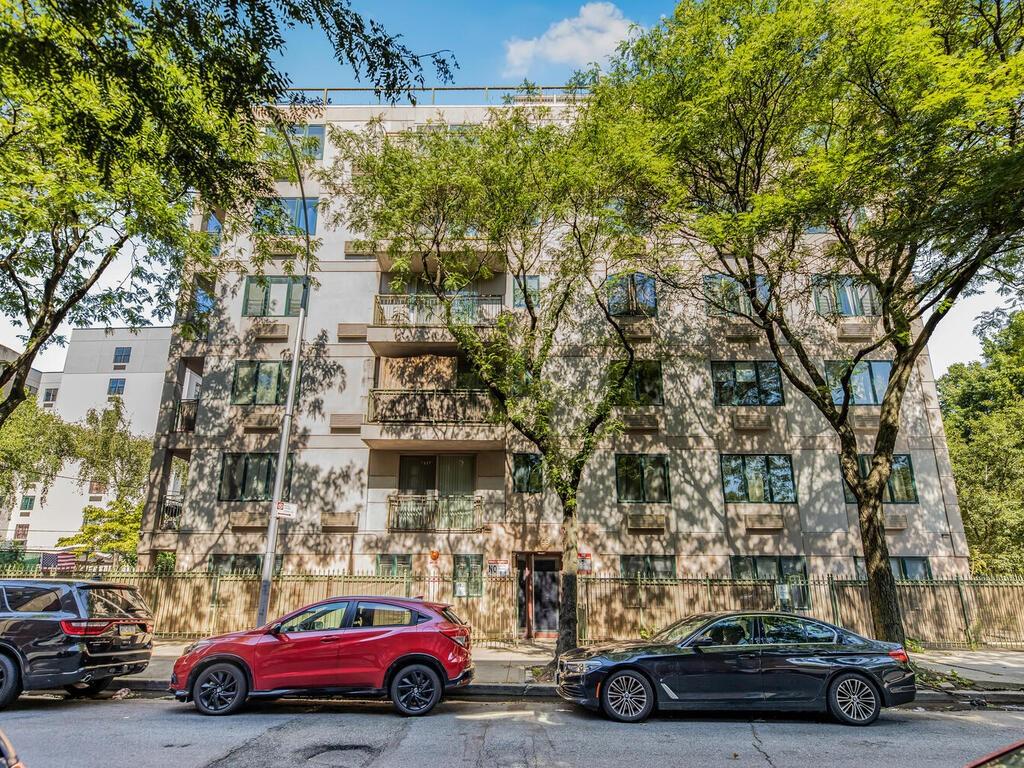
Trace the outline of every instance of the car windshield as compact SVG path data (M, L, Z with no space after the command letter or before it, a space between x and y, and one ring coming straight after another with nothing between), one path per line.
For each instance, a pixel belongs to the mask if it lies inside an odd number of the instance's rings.
M699 615L689 616L666 627L652 637L652 641L667 644L677 644L689 636L708 621L712 616L709 614L701 614Z
M141 617L147 617L151 614L145 602L135 589L126 587L86 587L81 590L86 600L86 617L118 617L122 616Z

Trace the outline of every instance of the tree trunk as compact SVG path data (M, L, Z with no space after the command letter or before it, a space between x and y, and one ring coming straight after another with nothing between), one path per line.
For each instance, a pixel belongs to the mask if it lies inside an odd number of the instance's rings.
M7 421L20 404L26 400L27 398L24 388L25 381L27 380L27 371L20 369L14 372L11 382L11 387L7 397L0 401L0 428Z
M868 580L869 599L875 636L881 640L903 644L905 639L899 606L895 580L889 562L889 554L885 535L883 509L880 492L858 500L859 525L863 544Z
M558 637L556 649L556 657L566 651L574 649L578 646L578 617L577 613L578 581L578 551L579 526L577 512L577 500L575 490L570 495L562 498L563 515L562 530L562 561L560 595Z

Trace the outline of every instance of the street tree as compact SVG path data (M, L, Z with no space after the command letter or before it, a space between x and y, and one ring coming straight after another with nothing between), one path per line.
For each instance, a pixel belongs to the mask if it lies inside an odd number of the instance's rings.
M390 285L414 308L424 293L440 325L447 329L480 386L491 396L497 420L514 428L513 439L540 454L543 485L557 496L561 512L561 573L558 652L576 647L580 482L596 448L622 427L614 408L628 399L637 362L629 323L654 310L653 280L633 275L636 256L644 246L622 219L614 175L602 158L608 157L607 136L599 130L583 132L572 119L572 108L556 113L529 105L494 109L481 126L447 126L440 119L422 130L392 133L378 123L361 132L336 132L333 141L340 149L337 161L321 182L341 204L336 218L361 238L363 246L391 260ZM478 296L479 286L490 283L502 291L510 283L515 304L492 313Z
M394 96L422 83L423 64L431 64L444 79L455 62L444 52L416 54L376 23L353 11L348 0L179 0L94 2L90 0L28 3L0 1L0 240L0 314L24 330L25 349L16 359L0 367L0 386L10 390L0 403L0 425L26 397L24 385L34 358L47 343L60 342L60 324L145 323L168 316L182 284L189 297L216 272L212 239L189 233L188 213L197 205L211 212L241 211L248 217L273 191L273 157L265 152L265 125L278 114L264 106L289 100L289 79L279 66L287 30L299 25L320 28L331 42L338 60L367 77L381 95Z
M659 237L674 239L677 256L658 265L656 272L720 310L737 314L754 325L791 384L816 407L837 436L842 476L856 499L875 633L886 640L902 641L903 633L883 521L883 497L891 478L904 395L929 340L954 304L985 279L1016 280L1021 274L1018 253L1024 221L1024 154L1021 143L1023 7L1017 0L942 3L851 0L751 3L746 0L682 0L674 15L625 45L608 76L599 80L594 101L601 120L618 123L619 146L636 188L627 207ZM829 323L838 329L852 314L873 317L870 340L842 342L839 362L823 367L821 349ZM878 426L869 440L858 440L852 417L861 403L878 403ZM862 452L872 454L866 466L858 460Z
M17 407L12 416L0 426L0 505L9 510L15 502L15 494L30 485L37 484L39 496L44 496L49 486L74 454L74 430L54 414L39 408L35 400L28 400Z

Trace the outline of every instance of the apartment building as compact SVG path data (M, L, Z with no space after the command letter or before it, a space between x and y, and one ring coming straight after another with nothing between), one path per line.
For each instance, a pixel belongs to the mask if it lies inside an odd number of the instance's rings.
M154 434L172 333L171 327L148 327L135 330L126 328L76 328L70 334L63 371L40 374L37 396L39 406L58 415L66 422L82 421L90 409L104 410L113 398L120 398L132 431L137 435L148 436ZM82 521L82 510L89 505L103 506L109 499L107 489L95 483L82 484L77 481L78 463L65 466L49 488L44 490L36 484L20 489L15 505L3 527L5 538L23 543L28 553L52 551L60 538L78 531Z
M479 388L442 323L437 302L393 281L387 255L357 252L355 236L312 218L320 245L317 286L311 293L287 486L289 499L300 507L296 518L282 521L278 551L284 571L323 569L353 572L449 574L457 596L479 593L482 574L520 574L520 620L533 632L551 631L557 621L560 508L545 485L535 451L514 431L489 419L489 399ZM580 570L597 574L781 578L828 574L852 578L864 569L855 506L849 503L840 474L837 441L825 420L784 380L765 343L743 321L710 313L704 304L667 296L652 277L623 275L627 287L614 311L635 318L637 404L622 413L625 431L601 447L584 474L581 490ZM296 335L300 290L296 280L271 271L267 283L240 274L223 279L203 301L213 307L209 333L199 341L174 333L163 389L140 553L144 566L162 552L174 552L178 569L234 571L259 568L264 547L291 347ZM886 518L893 567L903 579L966 573L968 557L929 359L919 361L905 404L895 469L887 495ZM841 283L815 286L817 300L845 315L838 328L825 323L816 352L824 370L876 327L870 295ZM382 112L387 130L413 130L433 119L465 124L484 119L483 107L329 107L320 122L357 129ZM500 269L463 298L476 323L484 326L522 301ZM878 358L857 369L856 417L867 454L889 363ZM279 193L300 222L297 186L281 183ZM171 490L167 485L182 461L188 464L187 486ZM202 380L201 397L190 396L188 381ZM310 181L305 193L316 199L320 190ZM312 125L306 133L323 136L323 125ZM329 164L333 148L325 146L322 160Z
M38 390L42 372L32 367L29 372L25 386L26 392L34 395ZM0 363L8 362L16 360L19 356L19 352L4 345L0 345ZM11 389L9 384L3 387L0 391L0 398L5 398Z

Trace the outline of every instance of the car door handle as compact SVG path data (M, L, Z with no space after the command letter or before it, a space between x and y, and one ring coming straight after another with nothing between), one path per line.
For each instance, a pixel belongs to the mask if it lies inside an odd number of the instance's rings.
M324 637L320 639L320 642L323 643L336 642L340 640L340 638L335 636L330 636L328 637Z

